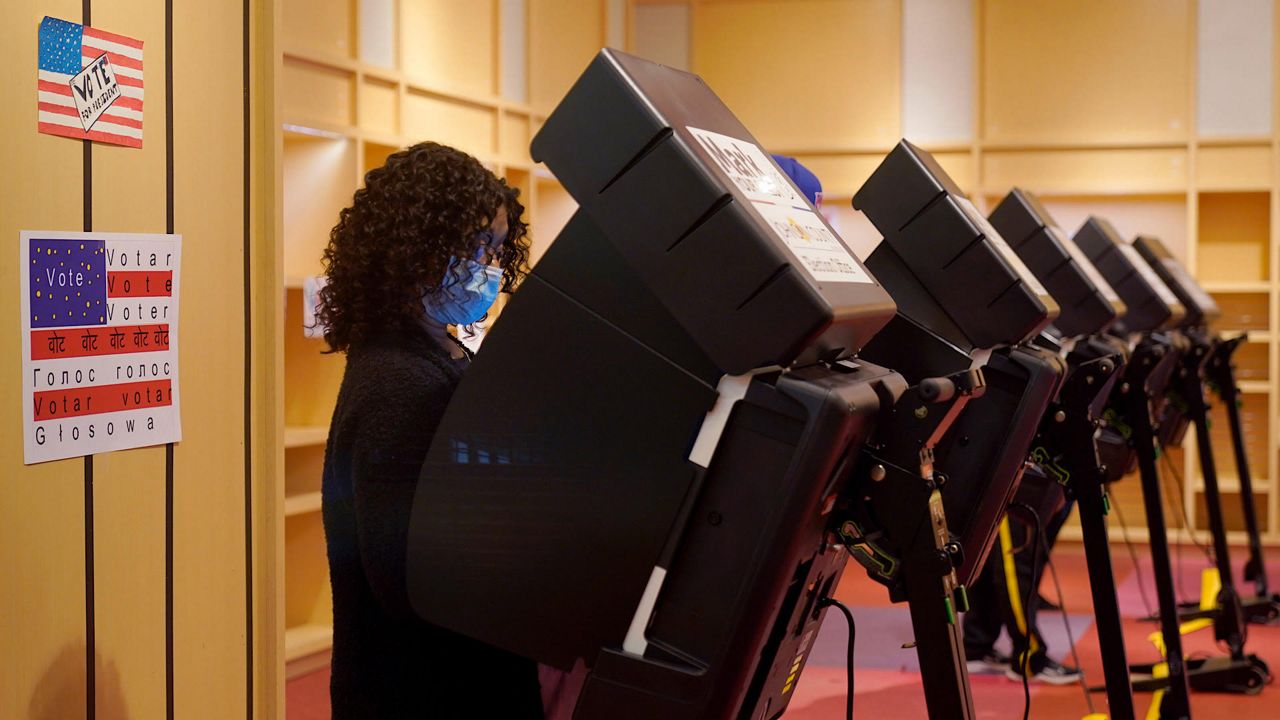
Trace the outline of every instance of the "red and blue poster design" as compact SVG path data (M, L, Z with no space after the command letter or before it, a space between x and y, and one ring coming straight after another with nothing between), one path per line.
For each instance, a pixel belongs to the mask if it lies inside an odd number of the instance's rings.
M25 460L27 464L116 450L175 442L181 439L178 382L178 311L181 235L23 231L21 235L21 294Z
M38 34L38 130L42 133L138 148L142 147L144 86L142 41L64 20L46 16L40 24Z

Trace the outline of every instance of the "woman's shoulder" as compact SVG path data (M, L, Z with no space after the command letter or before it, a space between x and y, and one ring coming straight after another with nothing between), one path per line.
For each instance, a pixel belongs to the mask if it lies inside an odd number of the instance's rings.
M429 390L439 386L451 386L458 381L436 358L416 350L393 344L371 344L354 350L348 354L344 382L356 381L370 393L379 394L390 392L399 395L415 390Z

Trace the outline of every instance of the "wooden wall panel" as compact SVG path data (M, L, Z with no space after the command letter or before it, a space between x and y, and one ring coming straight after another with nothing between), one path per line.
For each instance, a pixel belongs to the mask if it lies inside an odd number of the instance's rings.
M1157 236L1173 254L1186 264L1191 232L1187 224L1186 199L1182 195L1053 197L1041 195L1041 199L1059 226L1069 234L1074 234L1090 215L1099 215L1108 219L1124 239L1131 239L1140 233ZM990 196L989 207L993 207L1003 198L1003 194ZM1033 186L1023 186L1034 192L1038 189Z
M977 190L977 166L973 154L963 151L939 151L931 153L939 164L965 193L975 194Z
M1269 146L1251 147L1199 147L1196 164L1196 187L1200 190L1264 190L1270 187L1272 176L1272 152Z
M1272 425L1268 417L1268 395L1246 392L1241 395L1240 419L1251 476L1261 482L1268 482L1267 467L1267 449ZM1239 476L1232 443L1229 423L1224 404L1214 395L1211 402L1209 433L1214 452L1215 466L1224 489L1230 486L1238 486Z
M453 146L483 159L492 156L496 150L494 146L497 121L494 110L476 105L468 105L427 95L410 92L404 96L404 132L415 142L429 140Z
M399 92L396 85L382 82L371 78L365 78L359 89L359 111L361 115L359 125L367 130L388 135L396 135L399 131Z
M454 0L400 0L402 37L413 39L404 43L402 50L402 69L408 78L425 83L430 87L449 89L485 96L496 94L495 44L497 40L495 6L489 0L465 2Z
M332 625L332 599L330 590L327 563L317 562L308 564L291 563L287 566L285 582L302 591L289 593L286 601L285 614L286 626L291 627L306 625ZM288 518L286 522L286 553L296 557L304 555L324 557L326 552L321 513L310 513Z
M285 425L291 427L327 427L333 412L337 392L345 367L346 356L342 354L322 354L326 347L322 340L305 337L303 332L302 291L290 289L288 293L283 332L284 351L291 360L289 372L285 379Z
M19 412L21 358L14 341L8 341L0 355L0 404L11 410L0 414L0 445L4 464L0 476L0 563L4 578L0 583L0 654L4 667L0 690L0 717L45 720L84 716L86 704L86 626L84 541L84 462L78 459L23 466L23 428ZM17 243L21 229L82 229L82 170L80 142L37 134L35 109L38 24L44 14L75 21L81 19L81 3L70 0L18 0L4 4L6 22L0 25L0 55L12 70L5 79L9 102L0 105L0 155L5 158L6 172L0 175L0 232L5 250L0 256L0 327L10 339L19 334L19 271Z
M1125 150L1053 150L984 152L982 156L983 191L1002 195L1015 186L1021 186L1041 194L1077 195L1094 194L1138 194L1181 193L1186 191L1188 180L1186 149L1129 149Z
M533 265L547 249L578 208L576 201L556 182L538 178L536 186L537 208L538 212L536 225L531 226L530 235L531 240L530 261Z
M531 140L529 133L529 119L527 115L504 113L501 122L501 136L500 141L502 153L504 159L522 163L531 164L529 148Z
M247 18L240 3L201 5L173 3L175 98L165 97L165 0L93 0L92 25L144 40L147 94L142 150L91 145L93 230L163 232L166 225L166 103L173 101L175 231L184 234L181 362L184 439L174 451L173 596L175 717L202 719L244 716L251 673L258 675L260 717L273 716L278 685L273 663L250 669L247 534L245 346L246 208L244 41ZM0 421L0 448L5 451L0 487L0 656L5 659L0 691L0 717L49 719L85 716L90 702L98 717L164 718L167 703L165 450L153 447L95 456L92 506L87 509L84 459L23 466L20 417L7 413ZM34 113L37 25L44 14L79 22L81 2L5 3L0 55L9 60L12 102L0 109L0 151L10 171L0 181L0 229L14 249L20 229L81 230L84 189L83 143L37 134ZM12 337L16 332L18 263L10 253L0 256L0 272L9 291L0 294L0 319ZM93 509L93 584L87 582L85 510ZM12 346L0 356L0 371L17 379L20 358ZM17 382L0 384L0 403L19 406ZM270 600L257 607L264 626L274 629ZM255 293L263 307L274 313L271 293ZM93 698L86 687L90 666L97 686ZM252 9L270 14L271 3L254 1ZM274 438L270 427L258 428L267 444Z
M604 39L604 4L593 0L528 0L529 36L528 52L529 56L529 100L536 110L547 114L557 104L602 46Z
M849 199L853 196L884 158L878 155L813 155L799 154L794 157L818 177L823 187L824 200L848 204Z
M849 198L843 198L827 201L824 194L824 203L821 211L824 216L856 256L865 261L882 240L881 234L864 214L853 209Z
M287 48L302 49L323 55L346 57L354 57L355 46L356 7L359 0L279 0L283 6L282 40Z
M749 2L717 2L696 5L692 26L693 70L701 76L765 147L777 152L834 151L870 146L889 148L900 136L900 51L901 8L898 0L758 0Z
M321 123L335 125L350 125L354 122L353 103L355 93L354 76L347 72L288 58L284 63L280 89L285 120L294 123Z
M239 3L174 3L174 63L175 208L176 230L184 235L183 260L182 340L184 440L174 448L174 657L176 717L213 720L243 716L247 706L247 614L246 585L251 568L246 566L245 408L245 183L249 177L243 154L245 135L242 41L246 19ZM269 308L280 301L260 287L253 299ZM269 683L274 667L254 668L259 686ZM272 437L259 425L253 442Z
M1189 134L1192 10L1190 0L1134 0L1126 3L1107 0L989 0L984 4L981 53L983 86L982 129L986 141L1014 143L1084 143L1177 141Z
M366 141L363 147L363 165L359 186L364 187L364 177L370 171L384 165L391 154L401 150L398 146Z
M336 223L339 211L351 203L357 175L354 144L351 140L322 138L291 134L285 137L283 165L292 182L285 186L283 214L287 234L284 246L284 273L291 278L320 274L320 255L327 243L330 229Z
M135 717L163 717L166 705L165 590L165 448L149 447L95 456L95 579L97 652L104 666L112 668L123 704ZM107 232L166 232L166 162L164 0L97 0L93 4L93 25L143 40L146 87L143 148L136 149L100 144L93 144L93 230ZM104 717L111 716L115 700L99 693L97 711ZM184 391L194 377L189 370L178 378ZM191 411L184 403L182 416L190 423Z
M1255 282L1267 280L1269 276L1270 198L1267 192L1247 193L1203 193L1199 199L1199 222L1197 276L1207 282Z
M1229 293L1215 294L1214 298L1222 312L1222 317L1215 325L1215 329L1220 329L1237 331L1244 330L1263 332L1269 330L1271 325L1270 312L1270 299L1267 293L1257 292L1248 292L1244 293Z

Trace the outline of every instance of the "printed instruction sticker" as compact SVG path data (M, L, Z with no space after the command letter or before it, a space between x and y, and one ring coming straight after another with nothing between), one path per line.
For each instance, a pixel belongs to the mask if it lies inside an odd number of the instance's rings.
M1180 302L1168 287L1159 277L1151 266L1138 252L1131 244L1121 242L1116 245L1143 278L1154 290L1163 303L1170 306L1180 305Z
M1117 294L1110 284L1103 278L1092 262L1084 254L1076 243L1059 228L1051 225L1047 229L1059 242L1106 300L1111 303L1121 302Z
M753 203L757 211L815 279L821 282L874 282L845 247L827 227L818 215L808 210L801 210L793 207L759 203Z
M1052 297L1012 248L981 213L977 209L968 198L954 195L954 198L982 234L993 244L1023 282L1029 286L1036 295L1043 297Z
M319 320L319 311L321 304L320 292L327 284L327 276L308 276L303 279L302 297L303 323L304 337L315 339L324 337L326 328Z
M847 282L870 283L874 282L843 243L827 226L762 149L755 144L718 133L692 127L686 127L716 165L749 200L753 207L811 276L818 282Z
M175 442L181 439L178 381L178 323L181 235L22 231L20 238L20 288L24 462L28 464L116 450Z

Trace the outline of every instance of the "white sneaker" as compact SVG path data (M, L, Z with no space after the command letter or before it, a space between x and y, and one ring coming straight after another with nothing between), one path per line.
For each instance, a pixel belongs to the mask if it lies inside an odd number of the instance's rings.
M967 669L970 675L989 675L1005 673L1010 668L1010 658L993 651L978 659L970 659L966 661Z
M1057 686L1067 685L1079 682L1082 675L1079 669L1065 666L1052 660L1047 660L1044 668L1030 677L1031 681ZM1021 682L1023 677L1017 668L1008 666L1005 672L1006 677L1012 681Z

